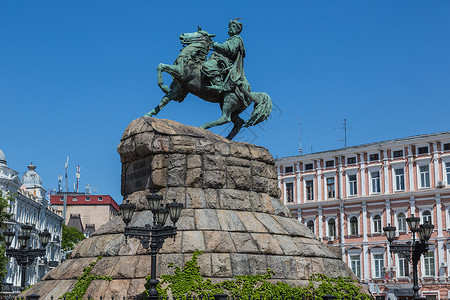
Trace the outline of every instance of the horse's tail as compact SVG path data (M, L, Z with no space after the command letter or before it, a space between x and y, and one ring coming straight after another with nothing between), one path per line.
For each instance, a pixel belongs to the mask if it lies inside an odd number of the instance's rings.
M261 92L254 92L256 93L252 93L252 98L254 98L255 102L253 111L249 119L244 123L244 127L254 126L268 118L271 112L272 108L272 101L270 97L267 93Z

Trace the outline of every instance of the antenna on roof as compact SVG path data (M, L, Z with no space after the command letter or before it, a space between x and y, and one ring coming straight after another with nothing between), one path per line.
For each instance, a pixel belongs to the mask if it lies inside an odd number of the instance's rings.
M63 177L64 176L59 174L57 177L58 179L58 191L60 194L61 190L61 184Z
M352 127L348 127L347 120L345 117L342 124L340 124L341 126L336 129L343 129L344 131L344 146L346 149L347 145L347 129ZM340 141L342 141L341 139Z
M298 126L299 142L299 152L301 156L303 153L302 143L301 130L301 120L299 110L298 113Z
M91 194L91 188L89 184L86 184L85 189L85 194Z
M75 190L77 194L79 192L79 188L80 172L80 166L78 165L77 164L76 180L76 188Z

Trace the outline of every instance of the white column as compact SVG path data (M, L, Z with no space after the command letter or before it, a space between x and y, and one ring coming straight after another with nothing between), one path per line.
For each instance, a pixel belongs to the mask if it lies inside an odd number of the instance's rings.
M361 165L360 171L361 177L361 196L365 196L366 194L366 180L365 173L366 167L365 168L365 163L364 161Z
M319 238L323 239L323 213L322 206L319 206L318 209L318 220L319 234Z
M439 178L439 166L438 157L437 144L435 141L433 144L433 155L434 173L434 186L436 187L438 186Z
M408 148L408 154L407 158L409 173L409 187L410 191L413 191L414 189L414 180L413 167L413 163L412 158L413 160L412 151L411 153L412 149L410 145Z
M299 209L301 208L297 209L297 218L300 223L302 223L301 209Z
M338 187L339 185L338 197L339 199L343 199L343 191L342 168L342 162L340 157L338 157Z
M436 194L435 200L436 202L436 209L437 221L436 219L437 225L437 229L438 233L437 237L439 238L443 238L443 232L442 230L443 226L441 208L441 198L440 194Z
M411 196L410 199L410 204L411 216L414 216L415 214L415 200L414 196Z
M296 180L296 194L297 196L296 203L301 203L301 199L300 197L301 195L300 190L301 192L300 185L300 173L297 173L295 178Z
M317 173L317 201L322 201L322 169L319 167L318 166ZM320 163L320 162L321 161L317 162Z
M389 194L389 171L388 167L389 165L389 161L387 157L384 155L387 155L387 151L383 150L382 149L384 159L383 157L384 177L384 185L385 189L384 190L384 194Z
M386 199L386 223L385 227L386 226L389 224L391 224L391 212L390 203L390 199ZM387 245L387 254L386 254L388 258L388 267L393 266L392 257L390 250L390 247L388 243Z
M341 252L343 256L342 258L345 262L345 239L344 220L344 204L342 203L340 203L339 212L340 210L340 228L341 248Z
M362 207L362 212L363 230L363 242L368 242L368 232L367 215L367 206L366 202L363 202Z
M367 282L368 281L371 279L370 273L369 256L369 249L368 244L369 243L365 242L363 244L363 259L364 263L363 272L363 281Z

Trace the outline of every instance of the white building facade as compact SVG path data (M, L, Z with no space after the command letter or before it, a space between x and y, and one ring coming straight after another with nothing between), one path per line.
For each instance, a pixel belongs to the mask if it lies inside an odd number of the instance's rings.
M29 244L34 248L40 247L39 238L38 233L47 229L51 234L50 242L46 247L46 257L35 259L33 263L27 267L25 282L27 286L35 283L41 279L50 269L56 267L61 261L61 243L63 218L52 210L48 204L46 196L46 191L42 186L42 180L35 170L36 166L32 165L28 166L28 171L19 179L18 172L8 167L4 154L0 149L0 189L4 195L7 194L12 195L14 199L11 204L10 211L14 216L5 223L9 229L17 234L10 247L18 248L18 241L17 237L20 233L21 225L26 224L34 225L34 227ZM3 280L2 284L4 293L14 293L20 290L21 280L21 268L14 258L10 258L7 267L7 275Z
M409 261L389 251L389 244L382 229L389 224L397 228L395 242L405 242L411 240L411 235L405 219L413 215L420 217L422 223L429 220L435 227L430 242L430 250L419 262L419 281L421 295L431 299L450 299L449 267L450 259L450 132L443 132L393 140L297 156L281 158L276 160L280 186L284 202L300 222L304 223L326 243L341 250L343 260L348 264L363 283L367 283L378 299L408 299L412 291L412 267Z

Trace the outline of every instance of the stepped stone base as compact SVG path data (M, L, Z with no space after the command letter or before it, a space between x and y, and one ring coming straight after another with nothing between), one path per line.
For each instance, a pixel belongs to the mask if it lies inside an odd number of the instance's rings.
M322 273L332 277L340 276L350 276L356 279L345 263L337 257L305 226L292 217L288 209L281 203L276 170L273 158L267 149L250 144L230 141L206 130L183 125L173 121L153 118L140 118L132 122L125 131L118 148L122 163L122 194L136 204L138 209L129 225L134 226L150 223L152 216L147 207L146 196L151 188L160 189L167 202L173 199L183 203L185 208L177 225L179 231L175 239L167 239L158 256L158 275L171 273L174 269L168 267L169 262L180 266L192 257L192 253L197 250L205 252L198 258L201 274L216 283L242 274L264 274L268 268L275 272L274 281L282 281L295 286L307 284L309 276L314 273ZM75 279L81 275L83 268L100 256L104 256L94 267L91 274L112 276L112 281L93 281L85 296L130 297L143 293L145 278L150 272L150 256L137 239L129 239L126 244L123 233L125 225L120 217L116 217L96 231L90 238L83 241L74 249L69 260L53 270L24 294L38 294L47 299L60 296L74 285Z

